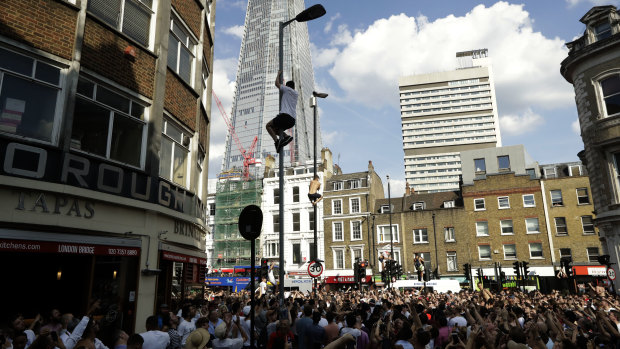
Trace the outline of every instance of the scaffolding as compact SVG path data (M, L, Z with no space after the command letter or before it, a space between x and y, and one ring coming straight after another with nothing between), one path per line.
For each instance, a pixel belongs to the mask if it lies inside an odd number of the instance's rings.
M221 178L217 184L215 203L216 201L214 236L214 250L217 261L214 266L221 268L231 267L235 265L250 265L251 260L251 245L250 241L246 240L239 234L238 225L238 219L243 208L249 205L254 205L261 206L262 184L262 180L258 179L244 181L239 178ZM256 247L256 256L260 255L259 250L260 242L258 238L255 245ZM222 255L221 259L218 255Z

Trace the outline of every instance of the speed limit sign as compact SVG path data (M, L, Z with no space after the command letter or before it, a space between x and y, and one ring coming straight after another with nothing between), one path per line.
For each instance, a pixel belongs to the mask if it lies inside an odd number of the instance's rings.
M607 275L610 280L615 280L616 278L615 270L612 268L608 268L607 271Z
M322 274L323 270L323 268L322 264L316 261L313 261L309 263L308 268L308 272L309 276L314 277L318 277Z

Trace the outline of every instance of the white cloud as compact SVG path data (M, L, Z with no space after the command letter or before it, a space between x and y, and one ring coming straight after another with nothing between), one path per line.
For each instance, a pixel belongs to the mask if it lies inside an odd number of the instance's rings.
M500 111L510 115L522 113L525 106L541 109L560 107L572 98L573 92L570 85L564 81L558 71L560 63L568 54L561 38L548 38L533 30L531 18L521 5L513 5L506 2L499 2L490 7L479 5L462 17L451 15L431 22L424 15L416 18L401 14L378 20L364 30L357 31L348 41L349 30L345 26L334 35L331 50L337 45L344 44L340 53L333 57L335 51L322 50L317 56L325 59L322 64L333 58L334 62L329 71L346 95L346 99L374 108L398 105L398 78L405 75L451 70L457 67L455 52L488 47L492 62Z
M353 39L352 35L346 24L342 24L344 25L339 25L337 29L337 33L333 36L332 40L329 45L336 46L347 45L351 43Z
M401 197L405 195L405 190L406 180L401 178L402 179L390 178L390 195L392 199L399 197ZM388 198L388 184L385 178L382 178L384 187L384 192L385 198Z
M323 143L324 146L328 146L333 144L335 140L339 137L339 133L336 131L332 131L334 132L322 132L321 135Z
M324 28L324 33L327 33L332 30L331 29L335 20L340 18L341 17L340 13L336 13L334 16L330 17L329 21L327 23Z
M579 120L577 119L571 123L571 128L574 133L579 136L581 136L581 132Z
M240 39L242 39L244 31L244 26L242 25L238 25L236 26L228 27L223 29L223 33L237 37Z
M214 64L213 81L213 90L221 102L226 114L230 115L234 92L235 82L235 78L237 67L237 59L230 58L223 60L215 60ZM210 130L209 169L209 178L214 178L221 169L221 163L224 155L226 138L228 130L214 98L212 99L212 122Z
M523 114L519 115L505 115L500 117L500 132L504 135L514 136L515 135L520 135L534 130L540 126L544 124L544 120L541 115L534 113L531 109L527 109Z

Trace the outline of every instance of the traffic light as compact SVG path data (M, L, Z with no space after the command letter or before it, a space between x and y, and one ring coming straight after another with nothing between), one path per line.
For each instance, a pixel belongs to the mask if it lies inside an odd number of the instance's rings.
M359 278L361 281L365 281L366 277L366 269L368 265L369 264L365 261L361 261L358 265L359 269L358 274L359 274Z
M354 279L355 283L358 283L360 279L359 270L359 262L356 261L353 266L354 274Z
M260 277L263 278L268 278L268 270L269 272L268 260L266 259L261 259Z
M399 279L402 275L403 274L402 270L402 266L399 264L395 264L393 268L392 276L396 277L396 279Z
M524 261L522 262L521 263L523 271L523 275L526 279L529 273L529 266L528 268L529 262Z
M608 255L602 255L597 257L598 262L602 265L604 265L608 267L611 265L610 260L610 256Z
M561 267L562 268L564 268L564 272L566 275L566 277L571 277L572 275L572 266L571 264L572 262L570 257L564 257L560 259Z
M514 263L513 261L513 269L515 274L518 280L520 278L521 274L520 266L520 262L519 261L515 261Z
M464 273L466 281L467 280L471 280L471 278L470 267L471 267L469 263L467 263L463 265L464 269Z

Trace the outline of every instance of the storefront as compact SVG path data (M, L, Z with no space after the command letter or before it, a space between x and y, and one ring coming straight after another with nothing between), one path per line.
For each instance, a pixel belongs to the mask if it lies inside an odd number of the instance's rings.
M170 305L172 309L176 309L180 307L184 301L192 301L204 299L205 278L206 272L206 260L204 252L182 249L172 245L161 243L160 246L159 269L161 270L158 281L157 303L161 304L165 303Z
M115 314L114 318L108 317L109 321L115 321L117 326L127 331L133 330L136 307L136 296L139 271L140 240L53 233L48 232L0 229L0 265L3 265L3 312L7 314L22 313L27 317L33 317L38 313L43 314L53 306L64 312L85 313L90 300L100 299L102 314Z
M344 276L326 276L323 280L324 287L328 290L342 290L350 288L356 288L355 276L351 275ZM368 285L372 280L372 275L367 275L362 282L363 285Z
M582 293L586 292L590 289L587 285L590 283L593 286L602 286L608 288L610 287L607 277L607 268L602 265L594 265L590 266L573 266L574 285L569 285L576 288L577 292Z

